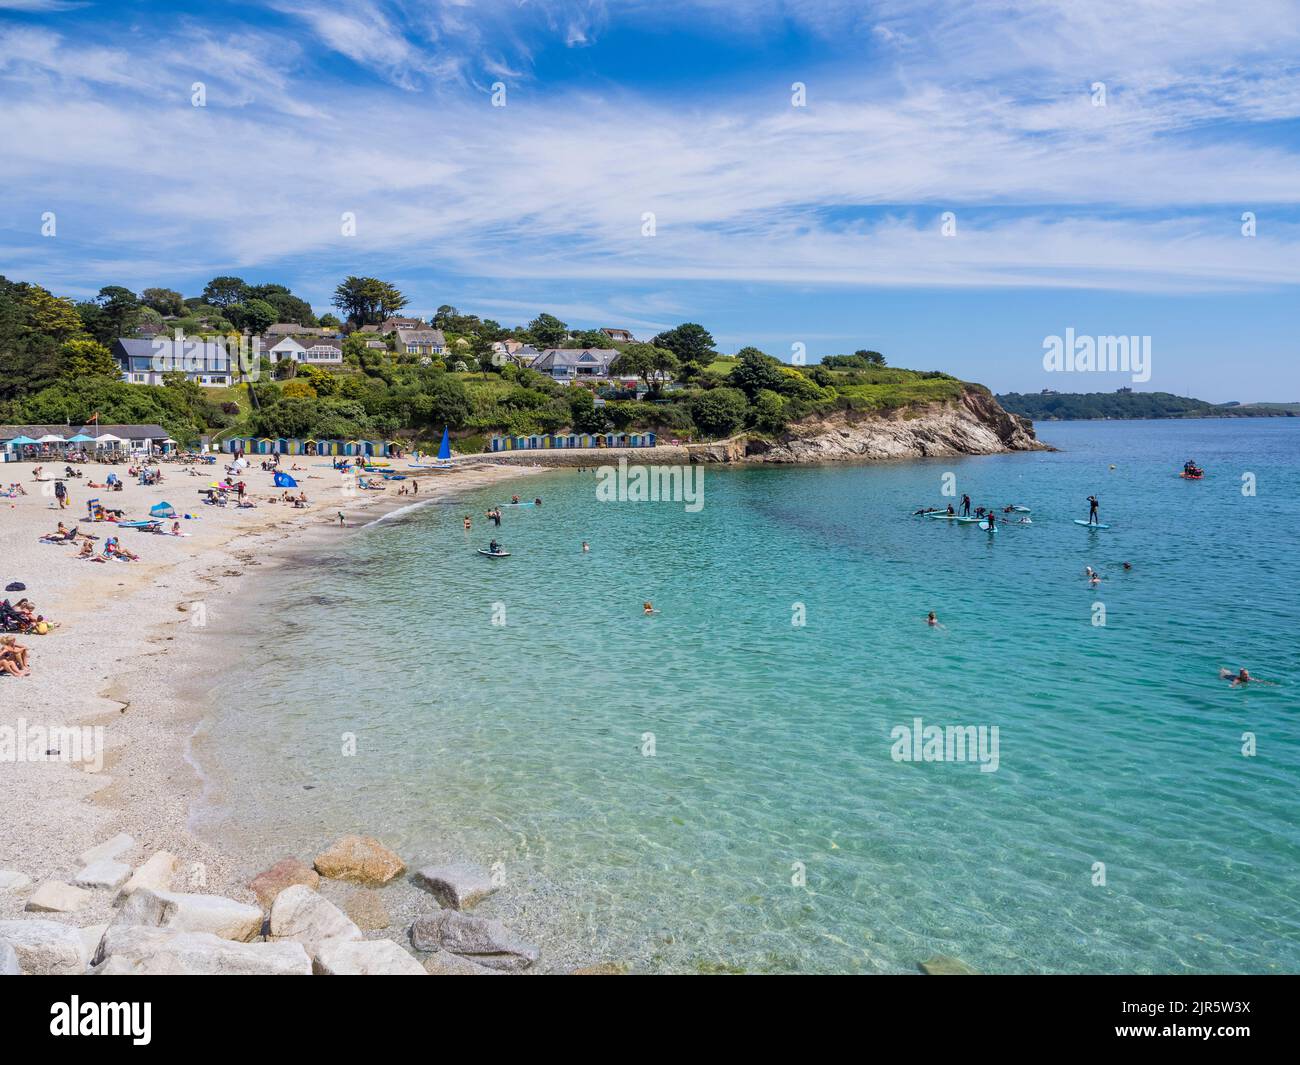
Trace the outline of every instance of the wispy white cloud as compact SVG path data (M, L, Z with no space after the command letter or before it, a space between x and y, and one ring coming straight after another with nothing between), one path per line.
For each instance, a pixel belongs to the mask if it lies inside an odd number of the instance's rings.
M885 286L1035 286L1182 291L1300 284L1296 143L1253 133L1252 125L1300 118L1300 66L1290 52L1294 26L1258 37L1279 6L1266 0L1232 24L1196 0L1135 16L1124 35L1106 18L1063 4L930 5L911 16L903 6L755 2L754 20L797 19L819 34L852 33L898 54L871 73L819 71L811 107L788 108L764 94L673 99L552 89L541 103L518 93L501 109L474 93L429 97L421 79L478 78L462 67L477 50L496 48L504 69L527 65L535 22L567 42L573 25L593 41L617 18L670 19L683 5L526 5L528 19L510 23L511 4L442 4L416 9L351 0L328 12L278 3L334 50L403 89L341 84L307 61L309 48L263 30L180 25L162 42L117 38L92 46L35 26L0 29L0 97L6 105L7 150L0 155L0 181L15 192L9 215L30 226L41 210L58 209L67 238L107 249L125 281L170 260L255 269L286 262L351 270L364 258L398 271L436 266L473 276L520 279L741 280ZM1088 88L1099 68L1110 81L1107 107L1093 107ZM1101 62L1112 50L1142 61L1143 76ZM191 81L210 81L208 108L189 107ZM1241 237L1238 218L1247 209L1260 214L1258 237ZM957 236L940 235L939 213L957 212ZM701 19L723 18L723 4L695 6ZM356 237L339 233L345 210L358 218ZM656 215L657 235L641 237L643 213ZM1156 34L1171 19L1170 48L1160 53Z

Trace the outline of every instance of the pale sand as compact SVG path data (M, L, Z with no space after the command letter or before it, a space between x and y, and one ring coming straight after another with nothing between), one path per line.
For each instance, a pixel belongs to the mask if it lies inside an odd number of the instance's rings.
M195 604L212 615L237 609L237 590L286 547L316 545L347 534L387 512L495 481L541 471L473 459L450 474L405 470L406 460L395 460L393 468L421 481L418 497L397 496L397 481L384 492L343 494L342 478L310 457L288 460L308 469L291 472L312 503L305 511L266 500L280 494L255 458L243 475L256 510L202 505L197 491L223 476L222 461L191 477L183 465L164 463L164 484L146 488L130 482L120 493L88 489L86 480L102 481L111 469L126 481L126 466L85 465L83 480L68 480L71 503L63 513L32 479L32 463L0 463L0 485L21 482L30 495L0 501L0 587L21 580L28 590L1 594L12 602L25 597L61 626L48 636L19 636L31 653L32 676L0 679L0 726L103 725L107 754L98 773L59 760L0 764L0 868L26 873L36 885L49 879L70 881L80 867L78 854L122 831L134 837L137 845L120 859L137 865L157 849L168 849L184 861L175 889L212 891L252 902L253 896L236 877L237 856L219 854L187 830L187 816L201 783L186 751L201 712L182 697L188 666L207 654ZM95 497L132 519L147 517L149 506L163 499L200 520L180 522L186 539L76 520L86 513L86 500ZM143 561L94 563L76 559L77 548L36 542L60 521L105 539L114 534ZM52 916L84 927L110 919L112 891L95 891L93 904L78 913ZM20 916L29 891L0 894L0 920ZM279 618L267 618L258 642L273 641ZM63 470L64 463L46 462L46 473ZM342 509L349 524L339 529L336 514Z

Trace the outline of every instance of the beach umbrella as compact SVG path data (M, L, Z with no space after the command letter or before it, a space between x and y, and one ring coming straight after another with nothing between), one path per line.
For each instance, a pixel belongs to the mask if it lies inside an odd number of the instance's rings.
M37 441L39 443L62 443L66 442L64 437L54 434L46 434Z
M274 486L284 488L298 487L296 480L288 474L281 472L274 473Z
M76 443L93 442L95 438L79 433L68 439L67 443Z
M6 446L11 447L33 445L39 442L25 435L21 435L6 442Z

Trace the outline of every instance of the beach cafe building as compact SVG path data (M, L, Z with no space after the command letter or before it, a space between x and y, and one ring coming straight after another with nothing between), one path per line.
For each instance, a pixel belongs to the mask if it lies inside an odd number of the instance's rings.
M402 445L395 441L310 439L288 438L265 438L242 437L227 439L221 442L220 449L228 454L263 455L313 456L347 457L387 457L399 455Z
M170 453L178 446L163 427L156 425L116 425L104 424L76 427L65 425L18 425L0 426L0 461L16 461L23 459L57 458L71 451L101 452Z

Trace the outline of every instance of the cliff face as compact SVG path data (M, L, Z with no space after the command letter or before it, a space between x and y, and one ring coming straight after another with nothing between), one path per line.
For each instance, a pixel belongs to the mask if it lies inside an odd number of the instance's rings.
M984 454L1049 449L1036 439L1031 421L1005 411L987 391L966 387L959 401L883 413L855 411L838 412L821 420L791 426L778 441L750 440L746 448L746 460L776 463L810 463Z

